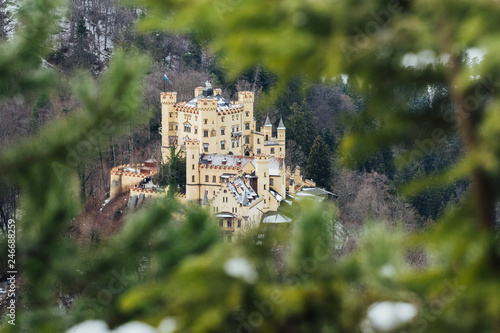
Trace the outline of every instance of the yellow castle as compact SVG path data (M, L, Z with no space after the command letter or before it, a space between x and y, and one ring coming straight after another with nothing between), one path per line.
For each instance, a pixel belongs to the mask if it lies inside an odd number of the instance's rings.
M277 210L284 199L289 188L292 194L303 186L315 186L313 182L303 180L298 168L291 172L290 168L285 166L285 149L286 129L281 118L273 138L273 127L268 116L262 127L257 132L254 116L254 93L247 91L238 92L238 101L231 101L222 96L222 89L213 89L208 81L205 87L197 87L194 91L194 98L187 102L177 102L177 92L161 92L162 116L161 132L162 138L161 154L163 163L168 163L172 146L186 158L186 193L176 196L183 201L193 201L210 206L219 221L219 227L230 236L257 225L261 220L264 213ZM134 206L149 197L161 196L165 192L159 192L151 182L151 178L158 170L156 161L149 160L144 164L133 166L128 165L115 168L111 171L110 198L130 188L129 205Z
M168 162L171 146L181 150L186 159L186 201L201 201L202 204L211 206L219 220L220 226L224 231L238 231L259 223L263 213L277 210L286 193L285 138L286 130L281 119L277 131L277 137L272 137L273 127L268 117L260 131L256 131L256 122L254 118L254 92L238 92L238 101L230 101L222 96L222 89L215 89L207 82L205 87L195 87L194 98L187 102L177 102L177 94L173 92L161 93L162 113L162 162Z

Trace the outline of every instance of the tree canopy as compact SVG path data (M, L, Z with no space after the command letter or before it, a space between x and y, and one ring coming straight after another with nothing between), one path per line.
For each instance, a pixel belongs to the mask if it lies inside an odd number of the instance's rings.
M359 247L350 256L338 259L333 255L347 240L337 226L334 208L313 203L297 204L294 213L295 222L287 237L276 238L271 228L251 233L235 244L220 243L215 223L206 211L196 206L179 207L173 200L157 201L128 218L126 224L113 238L97 246L81 246L72 242L67 232L80 209L78 197L78 162L97 153L94 135L118 136L136 113L141 95L141 78L149 66L146 57L117 50L106 72L97 79L88 74L75 74L72 87L82 109L39 129L36 135L0 152L0 177L16 183L21 188L22 216L17 223L17 261L25 285L18 293L17 326L9 325L4 315L2 331L60 332L82 321L97 318L114 327L135 320L181 332L259 331L264 332L363 331L498 332L500 307L498 272L500 253L494 222L500 191L500 130L499 59L496 50L500 44L499 3L492 1L452 0L388 1L287 1L139 0L148 9L141 26L146 29L191 32L208 41L208 47L222 58L232 76L260 65L280 79L276 92L298 74L311 83L346 75L354 88L367 94L366 108L350 120L352 125L341 141L341 156L346 166L360 164L373 150L391 148L398 168L440 149L445 137L460 137L465 152L459 160L437 173L425 173L406 187L407 195L417 195L423 190L443 188L461 179L471 182L465 198L447 209L434 226L414 236L380 221L368 223L359 235ZM0 99L38 92L53 84L56 74L40 65L40 57L47 55L60 2L51 0L25 0L18 14L18 30L13 39L0 43ZM433 100L410 108L400 89L435 90ZM397 320L384 325L371 315L381 306ZM409 254L423 255L429 262L421 271L408 264ZM279 241L290 251L274 264L267 259L281 255L271 248ZM466 52L479 49L485 54L481 62L471 62ZM404 321L396 315L401 308L410 309ZM5 260L8 242L4 236L0 247ZM64 295L72 295L63 308Z

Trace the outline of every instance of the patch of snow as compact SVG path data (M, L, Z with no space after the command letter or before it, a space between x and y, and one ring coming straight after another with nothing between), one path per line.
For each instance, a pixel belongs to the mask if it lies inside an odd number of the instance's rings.
M386 332L391 331L404 324L412 320L417 314L417 310L414 304L403 302L395 302L385 301L383 302L378 302L373 304L368 308L367 317L363 322L361 327L363 332L373 332L373 329Z
M245 258L232 258L225 262L224 267L225 272L230 276L237 278L240 278L244 280L248 283L254 283L257 279L258 275L253 265Z
M396 273L396 271L393 265L389 264L384 264L380 269L380 275L387 278L392 278Z
M151 326L141 322L135 321L130 322L123 325L119 327L112 331L110 331L106 322L102 320L87 320L70 328L66 333L157 333L156 329Z
M74 326L66 331L66 333L109 333L109 329L107 323L102 320L88 320Z
M136 321L132 321L125 324L119 327L112 331L110 332L113 333L156 333L156 329L151 326L141 322Z
M177 323L175 319L176 318L168 317L162 320L158 328L158 332L161 333L170 333L174 332L177 327Z
M107 198L103 203L101 206L100 210L102 213L103 208L109 203L111 199L109 198Z

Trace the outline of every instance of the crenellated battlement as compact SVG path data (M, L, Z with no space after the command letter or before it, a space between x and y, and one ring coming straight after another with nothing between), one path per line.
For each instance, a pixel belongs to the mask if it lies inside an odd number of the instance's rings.
M186 141L185 140L185 145L188 146L199 146L200 143L199 140L194 139L190 139Z
M256 160L267 161L269 160L269 155L265 154L258 154L254 155L254 157Z
M242 91L238 93L238 102L242 104L254 103L254 93L249 91Z
M159 95L161 95L161 103L164 104L173 104L177 103L177 92L163 92Z
M175 110L179 112L183 112L195 114L199 114L198 108L194 106L183 104L179 104L175 105Z

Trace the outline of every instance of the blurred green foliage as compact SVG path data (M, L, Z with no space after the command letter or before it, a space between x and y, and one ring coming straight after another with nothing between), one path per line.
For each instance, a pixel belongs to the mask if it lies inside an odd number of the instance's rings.
M460 136L466 154L440 174L425 174L408 188L408 193L447 186L458 180L471 181L470 190L465 199L447 210L435 226L414 236L396 228L389 229L381 221L369 223L359 236L359 248L349 256L337 261L334 256L338 238L333 208L311 203L297 204L292 231L285 237L256 230L234 244L221 243L216 224L202 208L194 206L181 207L171 200L157 200L129 217L123 229L113 238L90 246L74 244L66 230L79 212L77 162L95 153L89 134L118 135L139 106L141 76L147 69L148 59L116 50L107 72L96 81L86 74L75 75L73 89L83 108L42 129L35 136L1 152L0 175L21 186L22 216L18 221L17 261L24 280L18 299L17 326L5 325L1 331L58 332L85 319L102 318L113 327L132 320L142 320L156 327L163 318L174 318L178 332L258 331L263 332L347 332L360 331L370 305L381 300L402 301L416 305L418 316L401 329L417 332L498 332L500 251L493 223L496 203L499 197L500 123L498 87L499 4L491 1L327 1L283 1L143 0L139 2L150 7L143 24L145 28L190 31L208 39L210 48L226 58L225 66L234 76L259 64L278 76L283 87L298 74L311 82L345 73L356 88L369 93L365 110L353 119L353 125L341 143L342 156L348 165L359 163L372 151L396 144L405 149L396 159L398 168L411 164L414 158L439 149L443 136ZM55 74L40 67L40 58L48 50L57 2L49 0L26 0L19 14L19 31L13 40L0 44L0 98L38 92L50 84ZM424 90L430 87L444 89L451 103L446 98L411 109L402 90ZM471 65L464 52L470 47L480 47L487 52L481 64ZM428 266L419 270L408 264L408 253L425 254ZM450 57L447 63L427 61L446 55ZM414 67L402 66L407 59L418 59ZM282 258L275 259L279 249L288 249ZM63 298L69 302L67 309L59 308Z

